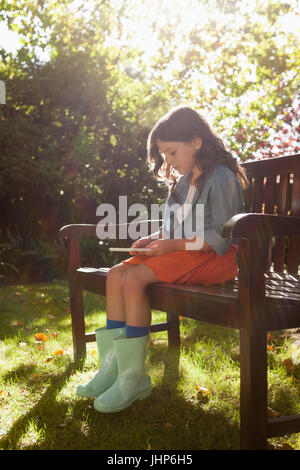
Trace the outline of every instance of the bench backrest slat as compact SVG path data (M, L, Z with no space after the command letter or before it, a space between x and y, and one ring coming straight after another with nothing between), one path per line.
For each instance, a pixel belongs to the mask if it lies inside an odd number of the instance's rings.
M290 156L280 157L242 163L242 167L245 169L250 183L248 188L244 192L246 212L274 214L300 216L300 154ZM279 273L286 272L290 274L298 274L300 262L300 236L293 237L282 237L275 240L265 240L266 266L268 270L272 267L274 271Z

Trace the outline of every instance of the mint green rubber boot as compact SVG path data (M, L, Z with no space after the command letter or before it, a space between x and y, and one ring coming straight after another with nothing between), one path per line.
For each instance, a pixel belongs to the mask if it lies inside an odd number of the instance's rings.
M118 372L118 368L115 350L113 343L114 338L121 336L125 331L125 327L112 329L100 328L95 331L98 352L100 360L100 369L91 381L84 385L79 385L77 388L77 395L84 398L93 398L98 396L110 388L117 378Z
M119 412L125 409L138 399L142 400L151 394L151 383L149 375L146 374L145 367L146 346L149 340L149 335L141 337L129 338L125 336L113 340L116 353L118 368L118 377L112 386L107 390L96 398L94 402L94 408L98 411L105 413Z

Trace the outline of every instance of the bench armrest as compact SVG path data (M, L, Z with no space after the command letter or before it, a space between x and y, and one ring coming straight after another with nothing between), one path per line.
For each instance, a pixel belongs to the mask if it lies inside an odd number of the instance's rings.
M100 222L97 224L72 224L64 226L59 230L58 235L60 239L67 238L71 239L75 239L79 238L83 236L90 236L97 237L97 227L102 224ZM151 233L149 230L154 223L162 223L162 221L158 219L156 220L148 220L134 221L126 223L113 225L113 227L116 227L116 234L118 238L119 230L130 225L131 227L135 225L137 226L141 224L147 224L149 234ZM107 228L107 223L103 225Z
M58 234L59 238L71 238L69 239L79 238L82 236L97 236L96 233L96 224L72 224L64 226L59 230Z
M81 266L80 247L79 238L84 236L87 237L98 237L97 232L97 227L102 224L100 222L97 224L72 224L64 226L59 230L58 235L60 241L63 247L67 249L68 255L68 271L71 272ZM152 232L148 231L153 228L153 224L162 223L158 218L157 220L153 220L133 221L128 223L122 224L116 224L112 226L116 228L116 232L117 240L120 232L120 229L124 229L125 225L127 231L127 226L131 225L131 227L135 225L139 226L142 224L147 224L147 229L149 234ZM104 227L107 227L107 224L103 224ZM122 234L125 232L122 230Z
M222 235L223 238L263 238L275 236L291 236L300 235L300 217L265 214L251 213L244 213L242 214L238 214L229 219L223 228Z

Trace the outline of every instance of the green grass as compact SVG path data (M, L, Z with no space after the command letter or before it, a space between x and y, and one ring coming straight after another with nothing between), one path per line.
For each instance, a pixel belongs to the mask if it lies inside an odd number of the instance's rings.
M168 352L166 332L153 334L147 357L147 364L152 382L152 393L147 399L138 402L123 412L114 414L101 414L93 409L93 400L81 399L76 396L76 385L87 382L97 370L98 360L95 343L88 343L86 359L76 369L73 360L71 325L67 282L61 281L45 284L8 286L0 288L1 327L0 332L0 449L109 449L122 450L239 449L239 379L238 332L185 319L181 320L181 345L180 356L176 351ZM300 366L295 363L290 371L282 362L295 354L295 343L291 335L283 336L282 332L273 335L269 347L269 406L281 415L300 413L299 396ZM86 319L87 331L91 332L105 324L105 298L85 292ZM270 449L280 449L283 444L288 444L295 449L300 449L300 434L268 440ZM154 322L165 321L165 314L153 311ZM34 336L39 333L43 333L49 340L37 342ZM61 350L64 354L53 354Z

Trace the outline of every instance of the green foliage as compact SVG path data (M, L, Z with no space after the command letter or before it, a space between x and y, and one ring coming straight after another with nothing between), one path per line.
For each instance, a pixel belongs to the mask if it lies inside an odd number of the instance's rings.
M17 278L21 281L27 282L30 280L38 281L42 279L46 281L59 277L64 277L66 269L66 254L61 244L56 239L50 240L38 240L30 239L24 250L23 245L20 235L13 235L7 228L7 236L8 242L0 243L0 280L13 281Z
M30 2L6 2L4 16L9 26L21 35L24 45L15 55L1 51L0 78L5 81L7 89L7 105L0 107L0 181L2 242L9 243L7 228L19 238L21 250L31 250L33 240L47 243L55 237L60 226L73 222L96 223L96 207L103 202L117 203L118 194L128 194L131 202L143 202L149 205L157 193L157 186L145 163L145 141L150 125L144 118L142 124L136 120L148 106L148 88L119 69L121 51L104 43L106 38L114 26L114 15L104 2L87 21L77 15L65 14L71 2L66 1L49 4ZM41 62L38 57L39 49L47 47L50 54L49 60ZM125 62L131 56L131 52L123 50L121 54ZM35 27L28 26L30 18L34 18ZM16 266L16 251L10 264Z
M155 31L161 46L154 59L155 72L168 79L171 86L171 94L180 102L189 102L198 108L203 110L232 150L243 160L296 152L300 149L296 130L299 110L299 50L299 32L295 22L295 29L287 32L281 23L285 15L295 12L296 2L237 0L194 2L190 0L185 3L185 9L181 11L179 3L174 5L174 14L169 13L164 22L158 21ZM295 115L294 121L284 127L292 137L288 146L279 145L272 148L272 139L266 140L266 135L270 128L279 133L284 124L283 118L290 113ZM180 19L174 28L174 20L179 11ZM185 15L190 22L187 26ZM193 17L189 12L195 10ZM202 14L197 16L196 11Z
M117 1L47 1L1 0L0 18L11 30L19 34L21 46L14 54L0 48L0 79L6 82L7 104L0 106L0 151L1 243L12 248L7 251L1 269L13 273L22 260L22 251L40 250L34 243L51 244L61 226L71 223L97 223L96 207L103 202L118 205L118 195L128 195L128 204L139 202L150 208L151 202L161 202L166 195L166 189L155 181L146 164L146 138L155 121L173 105L188 102L202 110L234 153L243 160L296 152L299 148L297 142L299 111L297 75L299 71L299 39L295 31L286 33L281 24L282 17L293 12L293 4L274 0L252 2L248 0L204 1L187 0L184 10L180 1L171 6L167 0ZM16 261L18 251L14 251L8 232L19 240L20 262ZM147 35L152 49L141 39ZM15 254L7 258L7 252Z

